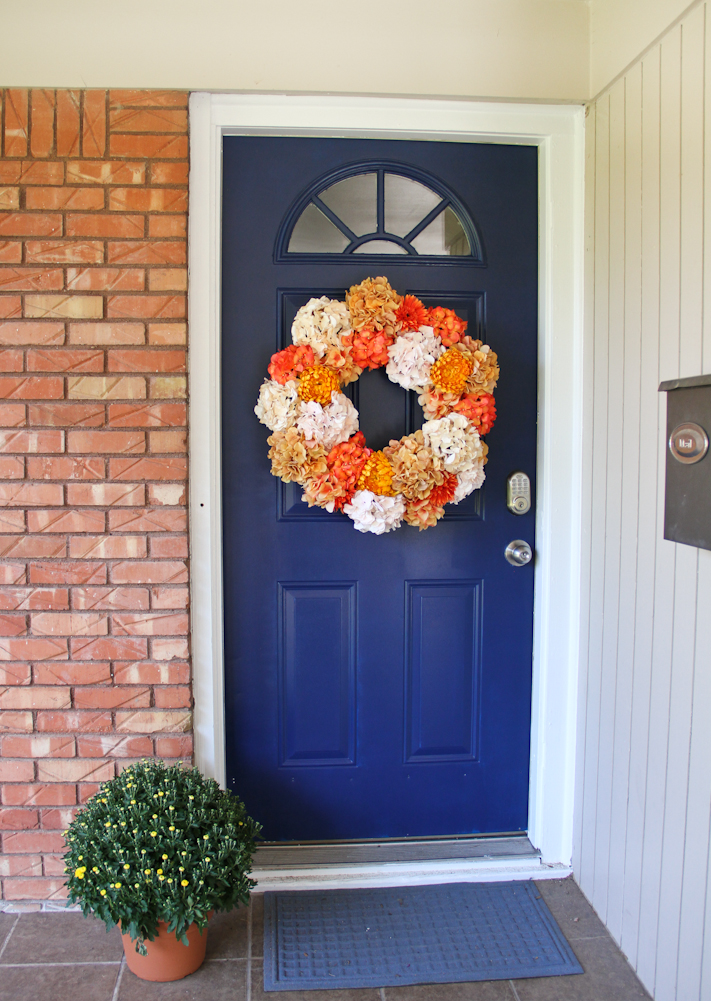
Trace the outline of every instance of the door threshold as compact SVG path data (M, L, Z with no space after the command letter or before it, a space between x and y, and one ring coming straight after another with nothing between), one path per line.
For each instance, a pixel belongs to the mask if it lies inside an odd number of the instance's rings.
M254 867L261 870L380 863L428 862L437 860L510 859L533 859L540 856L527 837L523 835L499 837L471 837L436 839L412 839L375 841L296 844L271 844L258 847L254 856Z
M540 853L525 836L504 838L468 838L425 841L397 841L320 845L270 845L257 848L252 875L256 882L255 892L415 885L454 882L520 880L550 878L563 878L571 873L571 867L563 865L549 865L541 862Z

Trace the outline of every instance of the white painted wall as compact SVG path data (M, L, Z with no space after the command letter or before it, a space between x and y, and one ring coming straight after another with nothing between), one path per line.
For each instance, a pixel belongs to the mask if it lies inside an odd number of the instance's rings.
M711 998L711 912L709 850L711 803L711 552L663 541L666 402L657 389L660 380L711 372L711 3L700 3L591 107L588 119L588 244L587 429L587 598L589 619L583 640L574 869L580 885L657 1001L693 1001Z
M693 5L689 0L590 0L590 97L594 98L634 61L683 14Z
M560 100L584 100L588 95L588 6L584 0L439 0L435 5L429 0L257 0L37 0L3 3L0 37L0 86L159 88L210 90L316 92Z

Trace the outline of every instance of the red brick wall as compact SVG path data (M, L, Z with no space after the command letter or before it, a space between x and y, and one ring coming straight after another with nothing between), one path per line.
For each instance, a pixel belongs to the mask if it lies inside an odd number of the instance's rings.
M191 756L186 483L186 351L187 94L174 92L9 90L1 91L0 232L0 877L5 900L62 897L62 832L80 804L122 765L143 756Z

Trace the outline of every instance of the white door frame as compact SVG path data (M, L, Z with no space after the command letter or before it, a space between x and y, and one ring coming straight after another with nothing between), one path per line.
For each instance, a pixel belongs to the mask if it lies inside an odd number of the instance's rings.
M583 366L584 116L583 107L364 97L295 96L195 93L190 98L189 321L191 621L196 765L224 785L225 753L222 604L220 417L221 137L231 134L362 137L538 145L540 170L539 389L538 468L529 836L545 863L570 865L572 856L576 713L580 617L580 578L584 372Z

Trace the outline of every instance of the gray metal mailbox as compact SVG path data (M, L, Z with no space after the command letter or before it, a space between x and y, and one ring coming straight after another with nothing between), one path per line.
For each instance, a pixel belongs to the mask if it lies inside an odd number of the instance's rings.
M658 390L667 393L667 440L664 539L711 550L711 457L708 453L711 430L711 375L663 381Z

